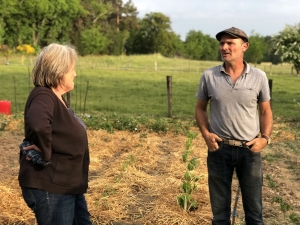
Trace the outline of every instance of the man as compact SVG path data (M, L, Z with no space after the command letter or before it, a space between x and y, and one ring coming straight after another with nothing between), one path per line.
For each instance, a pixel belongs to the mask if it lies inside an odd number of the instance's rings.
M197 103L195 113L196 120L203 137L208 147L208 155L207 159L209 191L213 216L212 225L230 225L231 190L232 178L234 170L236 171L241 190L246 223L248 225L264 225L262 217L262 182L263 178L262 174L261 155L260 153L269 141L273 124L272 113L270 102L270 92L266 75L263 71L253 67L243 60L244 54L249 47L248 38L245 32L237 28L233 27L222 31L217 34L216 38L220 43L220 53L222 58L223 64L206 70L201 77L199 87L197 94ZM210 100L209 120L208 118L207 107Z

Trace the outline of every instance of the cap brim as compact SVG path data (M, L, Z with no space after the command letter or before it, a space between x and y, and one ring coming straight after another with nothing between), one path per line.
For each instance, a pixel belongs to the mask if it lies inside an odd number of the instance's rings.
M230 32L224 31L219 32L217 35L216 33L216 38L219 42L223 34L227 34L236 38L239 38L243 40L249 42L247 41L249 40L244 37L239 36L234 34Z

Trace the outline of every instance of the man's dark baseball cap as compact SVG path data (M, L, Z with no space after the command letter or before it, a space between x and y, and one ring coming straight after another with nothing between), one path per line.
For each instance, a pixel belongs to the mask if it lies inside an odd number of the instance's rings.
M240 38L246 42L248 42L248 38L247 34L243 31L237 28L233 27L231 27L216 34L216 38L219 42L223 34L228 34L236 38Z

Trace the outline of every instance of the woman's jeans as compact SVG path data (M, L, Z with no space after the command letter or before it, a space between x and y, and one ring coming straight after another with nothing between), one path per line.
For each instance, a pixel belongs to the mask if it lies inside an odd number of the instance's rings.
M41 225L91 225L90 217L84 195L83 194L77 195L72 195L56 194L48 192L38 189L22 187L22 194L25 201L29 207L33 210L38 224Z
M224 145L221 143L216 151L208 151L207 163L208 169L208 179L211 205L213 214L212 225L230 225L231 199L231 189L233 173L235 168L239 182L241 190L243 204L245 215L245 220L247 225L263 225L262 212L262 186L263 178L262 174L261 157L260 151L257 153L253 152L248 148Z

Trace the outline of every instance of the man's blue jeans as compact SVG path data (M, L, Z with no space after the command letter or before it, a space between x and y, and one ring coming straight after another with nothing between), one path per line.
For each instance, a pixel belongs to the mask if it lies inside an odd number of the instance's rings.
M84 195L72 195L56 194L48 192L38 189L22 187L22 194L25 201L29 207L33 210L38 224L41 225L91 225L90 217Z
M236 170L237 175L241 189L244 210L246 223L248 225L263 225L262 212L262 185L263 179L261 161L261 154L253 152L248 148L244 148L232 146L224 145L221 143L216 151L208 151L207 163L208 169L208 179L211 205L213 214L212 225L230 225L231 203L231 188L234 169Z

